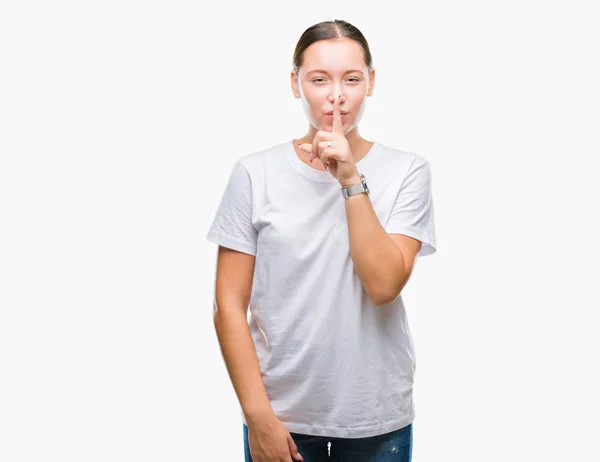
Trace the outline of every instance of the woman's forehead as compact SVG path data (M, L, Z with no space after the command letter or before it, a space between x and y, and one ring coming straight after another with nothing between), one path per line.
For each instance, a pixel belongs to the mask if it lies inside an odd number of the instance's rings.
M318 70L341 71L343 72L354 69L363 69L365 66L363 51L360 45L353 40L349 39L343 40L324 40L318 41L309 46L304 52L303 66L308 71Z
M305 72L307 76L313 73L319 73L329 75L336 70L332 69L309 69ZM355 72L361 73L364 72L364 69L357 69L359 68L355 69L342 70L343 74L349 74Z

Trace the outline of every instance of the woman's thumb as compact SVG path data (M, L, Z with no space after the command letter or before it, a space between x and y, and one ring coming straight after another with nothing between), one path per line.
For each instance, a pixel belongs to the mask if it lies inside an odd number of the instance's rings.
M312 144L304 143L300 143L302 144L297 144L298 148L303 151L309 153L313 152L312 151Z
M288 437L288 442L291 454L294 459L297 460L304 462L304 460L300 453L298 452L297 447L290 434Z

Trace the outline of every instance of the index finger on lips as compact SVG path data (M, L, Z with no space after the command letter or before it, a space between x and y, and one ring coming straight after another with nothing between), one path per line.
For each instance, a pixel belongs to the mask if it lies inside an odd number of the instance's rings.
M340 94L336 100L335 99L333 110L333 120L332 133L339 133L343 134L343 124L340 109L340 104L341 96Z

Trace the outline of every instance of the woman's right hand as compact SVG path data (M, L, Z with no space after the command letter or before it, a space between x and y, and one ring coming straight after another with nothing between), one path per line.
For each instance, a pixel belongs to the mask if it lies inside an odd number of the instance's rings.
M271 412L258 419L251 421L247 421L250 452L253 462L283 462L304 461L303 457L298 453L297 447L289 432L273 412Z

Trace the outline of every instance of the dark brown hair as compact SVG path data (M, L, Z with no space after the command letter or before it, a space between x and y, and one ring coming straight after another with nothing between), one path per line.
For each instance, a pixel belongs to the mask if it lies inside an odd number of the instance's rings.
M354 40L362 46L365 63L370 71L373 65L373 62L368 43L360 30L353 25L343 20L334 20L332 21L325 21L315 24L304 31L299 40L296 46L293 57L293 68L296 74L297 74L303 62L303 56L304 52L309 46L318 41L345 37Z

